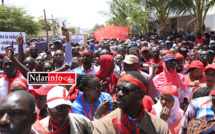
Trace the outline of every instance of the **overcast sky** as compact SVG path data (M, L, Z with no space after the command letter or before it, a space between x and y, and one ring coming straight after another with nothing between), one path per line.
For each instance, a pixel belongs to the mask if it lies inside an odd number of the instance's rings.
M43 15L44 15L43 10L44 8L46 11L47 19L51 19L51 15L55 16L54 17L54 18L61 17L66 17L71 26L73 26L90 29L91 28L96 24L104 24L107 19L107 17L103 17L102 15L97 12L102 11L108 11L109 5L105 2L109 0L4 0L5 5L14 5L14 6L23 8L27 10L28 14L34 16L38 21L38 18L44 18Z

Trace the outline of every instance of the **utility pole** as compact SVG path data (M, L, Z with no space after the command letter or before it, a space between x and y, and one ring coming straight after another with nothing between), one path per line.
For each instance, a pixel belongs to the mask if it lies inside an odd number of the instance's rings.
M55 35L55 21L54 23L53 14L52 16L52 20L54 32L54 37Z
M46 25L46 29L47 39L47 43L48 41L48 29L47 25L48 27L46 17L45 8L44 10L44 16Z

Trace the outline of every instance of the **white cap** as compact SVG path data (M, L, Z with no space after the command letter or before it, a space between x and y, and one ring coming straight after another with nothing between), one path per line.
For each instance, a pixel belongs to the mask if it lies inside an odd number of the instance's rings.
M67 105L72 106L72 105L71 101L66 99L67 95L68 95L68 91L66 90L67 89L61 86L57 86L53 88L48 92L47 97L47 104L48 108L54 108L60 105Z
M214 40L210 40L210 44L215 44L215 41Z

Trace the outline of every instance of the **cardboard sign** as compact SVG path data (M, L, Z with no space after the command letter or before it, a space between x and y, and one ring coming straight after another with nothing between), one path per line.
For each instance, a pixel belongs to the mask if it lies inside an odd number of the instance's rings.
M18 45L16 41L16 39L19 35L20 37L20 32L0 32L0 53L6 53L5 48L5 47L10 46L12 41L13 41L14 54L15 52L17 55L18 51ZM25 32L21 32L23 37L23 50L25 54L26 47L26 43Z
M78 34L74 35L71 35L71 40L73 41L77 41L78 42L80 46L87 45L87 35L85 34Z
M48 50L48 43L46 42L37 42L39 43L35 43L35 46L37 50Z

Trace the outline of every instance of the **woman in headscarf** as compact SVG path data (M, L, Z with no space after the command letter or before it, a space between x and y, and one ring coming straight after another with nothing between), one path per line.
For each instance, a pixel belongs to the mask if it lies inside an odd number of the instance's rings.
M204 67L202 62L198 61L193 61L190 66L190 67L187 72L189 73L186 75L187 80L188 79L190 87L193 87L193 89L197 89L195 88L197 87L201 84L204 84L206 82L205 77L203 73L204 73Z
M167 123L172 134L178 134L181 126L183 115L183 111L184 110L180 109L180 105L178 97L179 97L179 93L176 86L172 86L171 83L167 86L163 87L162 91L161 92L161 96L159 101L154 105L153 104L153 108L151 112L153 114L167 122Z
M113 56L109 55L105 55L107 54L100 56L99 62L100 66L100 70L94 74L94 75L98 77L98 78L102 83L102 92L106 92L110 94L111 96L115 94L114 92L115 90L115 85L116 85L118 80L115 73L113 73L113 71L115 67L114 60Z
M184 105L189 103L190 98L192 93L192 89L190 88L189 83L185 76L181 74L176 72L176 60L174 56L170 54L169 54L165 56L163 60L163 69L164 71L160 74L154 77L153 80L154 83L157 90L160 91L164 88L163 87L167 85L168 85L171 81L172 85L176 86L179 92L179 102Z

